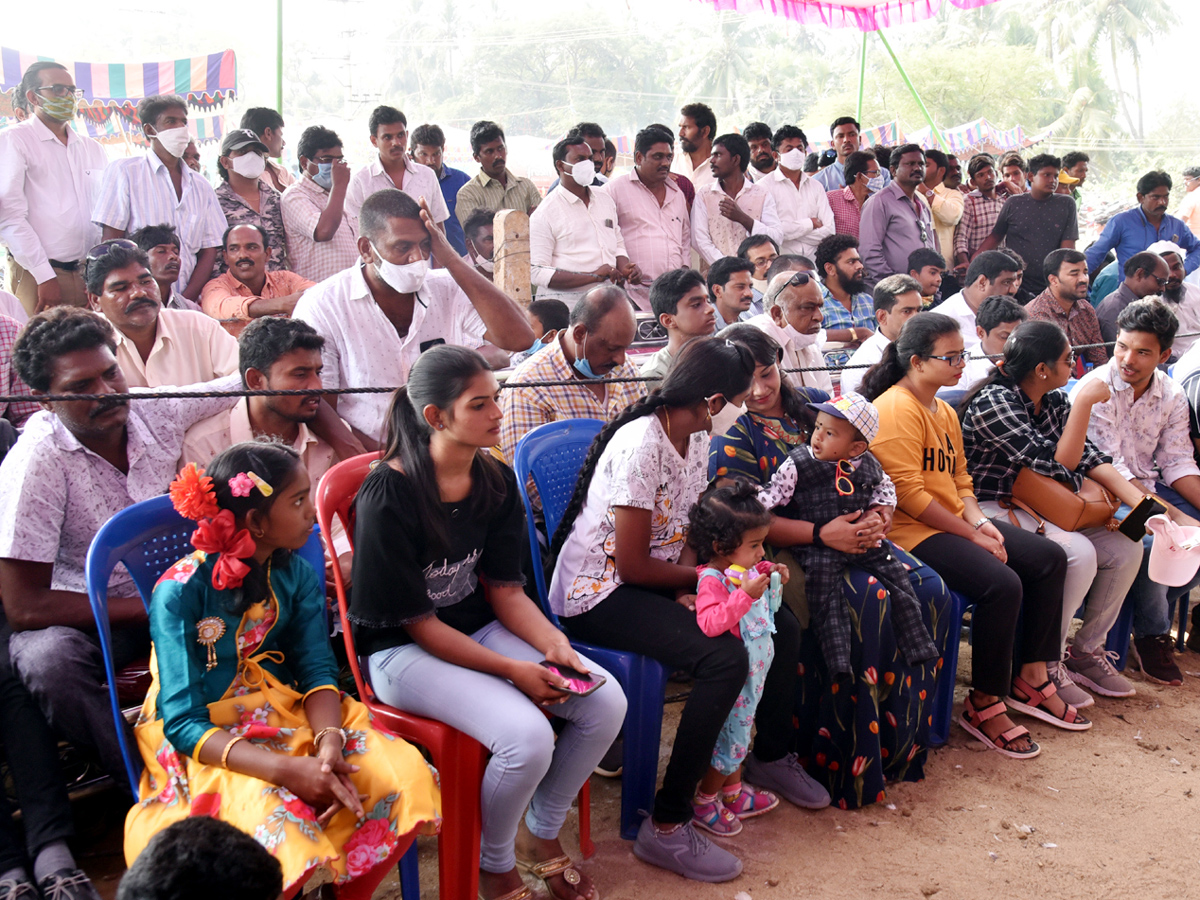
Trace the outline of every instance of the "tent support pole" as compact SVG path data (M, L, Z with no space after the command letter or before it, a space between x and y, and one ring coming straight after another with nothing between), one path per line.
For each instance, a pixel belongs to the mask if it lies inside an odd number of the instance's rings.
M277 89L276 93L277 109L282 115L283 109L283 0L277 0L277 6L276 63Z
M916 102L933 135L944 152L949 150L945 140L896 55L887 40L883 31L880 30L876 32L896 67L910 93Z
M860 56L860 68L857 112L856 119L861 123L862 119L865 84L865 74L867 51L867 45L868 33L864 32L862 36L862 44Z

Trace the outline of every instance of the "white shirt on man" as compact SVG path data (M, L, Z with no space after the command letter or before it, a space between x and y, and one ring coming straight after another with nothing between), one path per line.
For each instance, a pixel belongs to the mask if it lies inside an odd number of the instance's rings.
M360 265L353 266L307 290L296 305L292 317L306 321L324 336L322 383L325 388L372 387L395 388L406 383L409 370L421 352L441 343L477 348L484 344L485 325L465 293L445 270L431 270L417 294L408 334L402 338L373 298ZM338 414L349 424L370 437L382 439L391 393L341 394L337 406Z
M588 188L588 204L566 188L548 194L530 217L530 248L531 282L539 287L537 299L562 298L570 308L574 300L597 285L590 283L575 289L559 289L550 287L550 280L558 269L574 273L593 272L602 265L615 265L618 256L627 256L614 201L607 191Z
M436 173L429 167L404 157L405 171L401 191L417 201L424 196L434 223L440 223L449 218L449 211L444 199ZM345 210L357 220L363 203L369 196L381 190L398 189L390 176L385 170L377 154L369 165L354 172L346 189Z
M68 127L66 145L36 116L6 130L0 136L0 241L6 244L17 263L43 284L56 276L48 260L67 262L85 259L88 250L100 241L101 231L92 221L92 212L108 161L107 153L98 142Z
M868 339L864 340L847 361L846 366L841 373L840 386L842 395L852 391L857 392L867 371L867 367L874 365L880 361L886 348L892 341L877 329Z
M959 323L965 351L969 353L977 350L980 344L976 329L976 316L967 303L964 294L960 291L947 298L931 311L943 314L955 319Z
M709 191L727 196L719 181L713 180L703 188L697 187L691 213L692 243L700 258L709 265L726 255L733 255L737 248L719 248L711 235L708 210L702 196L702 191ZM761 191L765 193L761 213L753 222L753 228L746 234L766 234L778 243L780 222L774 198L766 189L748 178L744 178L742 189L732 198L736 202L747 193ZM724 249L734 250L727 254Z
M817 388L833 396L833 387L831 373L824 369L826 362L820 348L825 342L825 330L821 330L815 335L806 335L803 345L792 337L789 330L779 327L768 313L750 318L747 322L763 331L775 340L782 349L781 371L793 387ZM815 369L815 371L798 371L788 372L789 369Z
M825 189L810 176L800 173L799 185L794 185L780 167L755 182L768 190L774 200L779 220L779 254L796 254L815 259L816 249L821 240L835 233L833 213ZM813 228L814 217L823 223L819 228Z
M113 161L105 171L101 189L92 212L92 219L97 225L108 226L129 233L148 225L172 225L180 240L180 271L174 287L179 290L186 288L197 262L197 253L203 249L220 247L227 222L214 190L205 178L182 162L182 195L176 195L170 172L155 152L147 151L141 155Z

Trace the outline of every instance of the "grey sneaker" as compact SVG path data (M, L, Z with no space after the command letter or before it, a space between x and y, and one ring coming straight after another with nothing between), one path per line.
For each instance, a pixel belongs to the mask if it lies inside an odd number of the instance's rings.
M1114 667L1113 662L1117 657L1116 653L1100 647L1088 654L1076 655L1074 648L1068 650L1065 666L1073 680L1106 697L1122 698L1136 695L1136 691L1133 685Z
M734 855L714 844L696 830L690 820L669 834L660 834L655 828L651 817L647 816L639 829L633 848L634 855L648 864L674 872L688 879L711 883L726 882L738 877L742 871L742 862Z
M44 900L102 900L87 875L82 870L63 868L38 881L38 888Z
M1078 709L1086 708L1094 704L1094 698L1075 683L1063 662L1047 662L1046 666L1050 678L1056 686L1058 695L1067 703ZM1088 687L1094 687L1089 682Z
M38 890L31 881L23 879L5 879L0 882L0 900L41 900Z
M808 809L821 809L830 805L831 798L827 790L810 776L801 765L796 754L792 753L779 760L767 763L760 761L752 754L747 756L744 765L744 780L758 787L775 792L796 806Z

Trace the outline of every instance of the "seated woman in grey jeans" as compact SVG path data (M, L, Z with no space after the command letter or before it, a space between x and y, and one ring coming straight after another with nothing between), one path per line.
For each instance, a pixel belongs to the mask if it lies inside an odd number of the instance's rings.
M1077 492L1084 474L1099 482L1125 502L1136 505L1142 495L1113 467L1111 460L1086 437L1093 404L1108 400L1109 389L1100 379L1089 382L1071 404L1063 390L1073 369L1074 355L1066 334L1056 323L1032 320L1022 323L1007 340L999 366L964 399L961 414L965 459L981 509L989 516L1010 517L999 502L1012 494L1013 484L1022 467L1061 481ZM1107 634L1114 624L1142 561L1141 544L1100 526L1070 533L1044 520L1045 535L1068 552L1061 633L1066 663L1050 662L1046 668L1064 700L1079 709L1094 704L1084 687L1108 697L1132 697L1135 688L1113 667L1105 648ZM1065 646L1070 622L1082 603L1085 607L1083 623L1069 648ZM1010 514L1025 531L1037 530L1039 523L1021 509Z
M499 442L498 382L482 356L472 350L443 344L422 354L391 402L381 463L366 477L356 500L355 551L349 616L359 652L368 656L370 684L384 703L449 724L480 741L492 754L483 777L480 896L486 900L526 900L519 868L536 874L559 900L598 900L598 891L564 854L557 837L572 801L621 728L627 705L616 679L573 651L566 638L524 593L520 549L525 533L524 513L513 472L485 451ZM563 692L564 680L539 664L544 659L609 679L586 698ZM544 710L568 721L557 739Z

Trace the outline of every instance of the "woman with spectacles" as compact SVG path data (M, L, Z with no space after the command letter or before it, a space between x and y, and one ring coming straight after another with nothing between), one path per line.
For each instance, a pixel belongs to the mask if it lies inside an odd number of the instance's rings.
M974 630L972 686L959 721L963 728L990 748L1009 758L1030 759L1041 752L1026 728L1015 724L1009 716L1010 708L1071 731L1087 730L1092 723L1059 696L1046 664L1060 660L1059 627L1067 565L1066 552L1054 542L1000 520L992 521L981 511L967 467L960 424L951 406L936 397L937 390L958 384L965 364L964 344L956 320L933 311L913 317L865 377L860 391L875 403L880 415L880 431L871 448L896 486L898 503L889 537L937 570L950 588L965 595L974 606L972 622ZM1017 672L1013 673L1015 636L1019 618L1022 630Z
M1020 324L1005 344L1003 359L987 379L969 393L961 405L965 457L982 511L990 516L1006 515L999 502L1013 494L1013 485L1022 467L1061 481L1078 492L1084 475L1097 481L1132 508L1143 497L1086 436L1093 405L1109 400L1109 387L1100 379L1085 382L1072 403L1062 389L1069 382L1075 357L1066 334L1056 323L1033 320ZM1054 661L1047 668L1063 699L1081 709L1095 703L1083 686L1108 697L1131 697L1136 690L1113 666L1104 645L1142 561L1142 545L1101 526L1072 533L1013 508L1006 517L1028 532L1041 530L1067 551L1067 570L1059 638L1066 664ZM1072 617L1084 605L1083 623L1067 651L1065 642Z
M946 646L953 601L941 577L924 563L886 540L892 510L881 507L862 516L857 512L826 519L820 526L789 509L776 509L767 537L772 560L787 565L793 576L783 590L785 603L776 615L777 627L803 630L794 687L788 687L798 727L793 743L837 806L846 810L885 800L888 781L921 781L929 743L930 718L940 661L910 666L895 639L891 597L864 568L849 564L840 580L843 601L860 625L850 632L851 681L833 679L812 628L804 572L792 548L813 544L818 529L822 545L853 558L883 544L906 568L926 625L939 649ZM756 366L744 414L722 435L713 435L709 458L709 478L739 475L765 487L793 450L804 447L810 439L815 413L806 405L831 399L823 391L795 388L780 375L780 344L749 323L730 326L722 334L751 351ZM760 709L758 723L760 745L767 722ZM784 672L777 652L776 671Z

